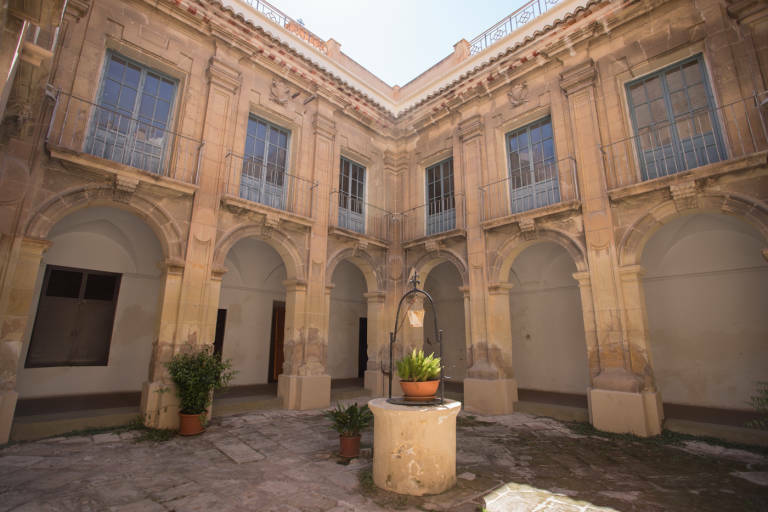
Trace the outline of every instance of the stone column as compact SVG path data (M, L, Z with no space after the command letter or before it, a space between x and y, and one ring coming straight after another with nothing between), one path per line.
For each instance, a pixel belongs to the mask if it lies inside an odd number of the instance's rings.
M303 290L288 291L286 310L286 368L279 380L279 391L285 407L291 409L323 408L330 405L331 376L327 374L328 322L329 312L325 274L326 266L331 177L332 171L338 163L334 161L334 143L336 130L331 106L320 97L313 102L317 110L312 121L313 147L311 154L312 176L308 177L317 184L312 201L314 223L310 232L307 274L307 280L302 284ZM295 303L296 310L289 314L291 301ZM289 342L291 356L289 360Z
M384 317L385 293L380 291L364 293L367 303L368 331L367 329L368 343L367 351L368 361L364 379L364 386L366 390L370 391L372 396L383 396L387 391L387 383L381 370L381 361L377 359L382 347L387 346L389 342Z
M601 143L600 128L597 117L595 84L597 69L593 60L589 59L561 73L561 87L567 97L575 149L581 193L592 305L600 370L592 379L592 386L588 391L591 421L596 428L614 432L629 432L645 436L660 432L660 423L654 419L656 413L648 410L642 377L633 372L629 360L629 350L622 318L623 309L618 280L616 246L613 234L613 220L608 195L600 147ZM586 288L581 287L583 300L586 293ZM589 312L588 304L584 309Z
M169 360L174 353L174 340L178 318L184 266L182 262L166 262L164 280L159 307L157 334L152 346L152 357L150 362L148 380L143 383L140 410L145 425L154 428L178 428L178 399L173 390L173 386L163 363Z
M486 273L486 252L484 232L480 224L480 198L479 187L484 175L483 169L485 140L483 123L481 115L475 115L462 122L457 129L460 145L454 153L461 155L459 172L463 173L465 181L468 279L468 300L465 296L465 305L469 312L465 316L469 321L467 330L469 334L467 360L467 375L464 380L464 391L465 409L479 413L502 414L512 412L517 395L516 381L511 378L510 354L511 346L504 346L509 338L509 332L503 333L495 327L496 320L487 301L493 300L486 296L488 285ZM503 316L509 316L508 306Z
M13 421L18 394L15 389L18 365L23 345L23 339L28 326L34 318L34 313L31 308L34 301L35 285L39 271L43 253L50 245L50 241L25 238L14 240L7 265L5 285L0 299L0 445L8 442Z

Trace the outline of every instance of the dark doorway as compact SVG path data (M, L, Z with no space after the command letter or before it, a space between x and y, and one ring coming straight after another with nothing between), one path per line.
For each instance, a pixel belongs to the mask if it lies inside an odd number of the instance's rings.
M278 301L274 301L272 314L271 331L270 354L268 378L268 382L276 382L283 369L284 355L285 304L285 302Z
M223 344L225 331L227 311L226 309L218 309L217 316L215 331L214 346L214 353L219 355L223 355Z
M359 360L358 378L364 378L364 373L367 368L367 363L368 359L367 352L367 318L363 317L359 319L359 339L358 362Z

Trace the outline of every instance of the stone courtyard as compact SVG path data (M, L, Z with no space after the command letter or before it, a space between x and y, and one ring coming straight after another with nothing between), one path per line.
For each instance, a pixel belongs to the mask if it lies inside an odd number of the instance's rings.
M523 413L500 416L474 416L461 412L457 423L457 486L441 495L420 497L401 496L376 489L371 478L372 431L364 433L362 457L348 461L337 458L338 440L320 411L295 411L270 409L214 418L204 434L189 438L176 437L161 442L137 440L143 433L127 428L69 435L8 445L0 449L0 511L75 511L164 512L257 510L267 512L421 510L470 512L531 511L768 511L768 455L765 448L734 448L675 434L649 439L603 434L582 423L567 423ZM349 401L365 402L368 398L360 397Z

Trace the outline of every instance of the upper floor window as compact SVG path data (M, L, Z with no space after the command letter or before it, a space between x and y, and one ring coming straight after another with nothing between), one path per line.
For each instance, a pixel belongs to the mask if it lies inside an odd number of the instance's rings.
M627 93L640 164L642 179L647 180L679 172L725 159L724 147L719 131L711 94L701 56L697 56L627 84Z
M339 227L361 233L365 233L365 212L364 208L365 196L365 167L355 163L341 156L340 166L339 183Z
M251 115L248 120L245 150L242 173L240 184L240 196L246 199L264 204L276 208L285 209L285 185L287 169L289 132L258 117Z
M560 202L559 178L555 155L554 142L551 120L549 116L507 134L506 139L508 158L511 213L516 213L541 207Z
M454 192L453 159L449 158L426 169L427 215L427 235L439 233L451 230L456 227L456 216Z
M170 144L169 128L177 85L177 81L116 54L108 52L98 103L94 108L92 124L85 152L107 159L162 175L166 160L166 152Z

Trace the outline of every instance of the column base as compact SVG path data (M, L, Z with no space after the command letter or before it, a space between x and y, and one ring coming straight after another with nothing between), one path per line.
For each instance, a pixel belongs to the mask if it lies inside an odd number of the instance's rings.
M518 387L515 379L487 379L465 378L463 382L464 390L464 407L467 412L472 412L491 415L498 415L511 414L514 410L515 404L518 400Z
M284 409L302 410L325 408L330 407L331 375L306 376L292 375L282 374L278 376L278 395L282 400Z
M616 433L631 433L643 437L659 435L662 429L663 412L660 393L656 392L639 392L619 391L588 388L588 397L590 422L596 429Z
M140 410L141 416L145 425L152 428L165 429L179 429L179 402L174 390L173 386L160 382L144 382L142 386L142 392Z
M17 391L4 391L0 393L0 444L4 444L8 442L10 437L18 395Z

